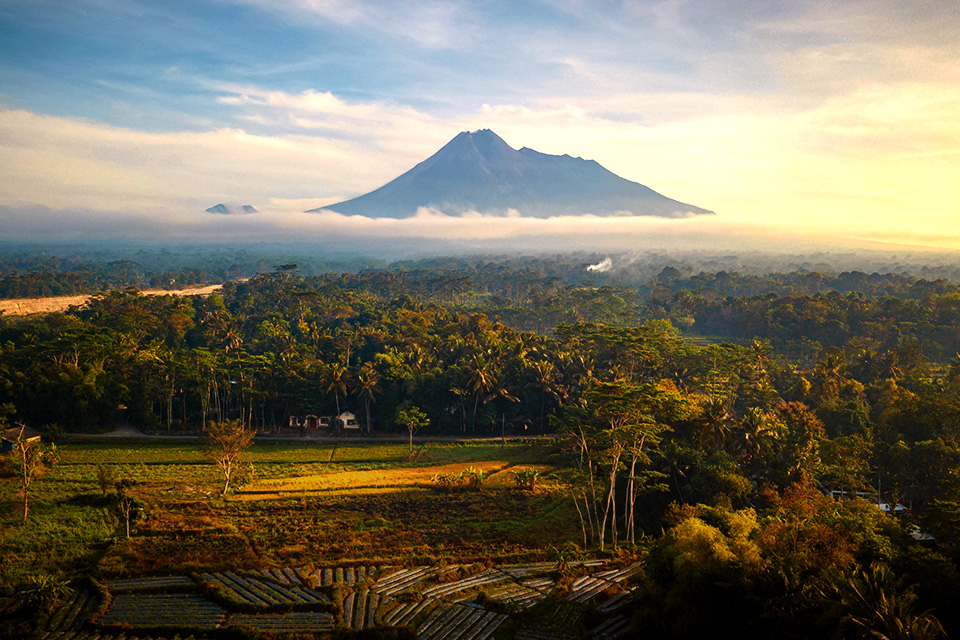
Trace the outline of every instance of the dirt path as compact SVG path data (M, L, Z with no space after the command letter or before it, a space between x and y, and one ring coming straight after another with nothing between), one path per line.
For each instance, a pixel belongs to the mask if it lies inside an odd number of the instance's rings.
M0 300L0 312L10 316L16 316L40 313L47 313L64 311L71 306L84 304L93 295L87 294L85 295L57 296L49 297ZM145 295L151 296L158 295L199 296L206 296L221 288L223 284L217 284L178 290L149 289L141 291Z

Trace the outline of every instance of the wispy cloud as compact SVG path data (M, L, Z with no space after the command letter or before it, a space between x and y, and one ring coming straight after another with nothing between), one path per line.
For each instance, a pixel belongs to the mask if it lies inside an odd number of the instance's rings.
M389 2L374 2L362 0L237 0L243 4L252 5L274 15L281 15L296 21L311 20L348 27L363 33L368 37L376 34L429 49L442 49L480 44L471 36L480 17L470 10L471 4L440 0L409 0L403 3Z

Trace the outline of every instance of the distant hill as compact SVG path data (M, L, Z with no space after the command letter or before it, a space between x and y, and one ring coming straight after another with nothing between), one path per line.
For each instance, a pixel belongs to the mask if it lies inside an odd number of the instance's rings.
M472 211L503 214L515 209L523 216L544 218L550 216L592 214L602 216L626 215L676 218L714 213L707 210L668 198L643 185L617 176L594 161L580 158L544 154L528 148L513 149L493 131L481 130L473 132L462 132L432 156L387 184L363 196L308 211L317 212L327 210L349 215L396 218L410 217L421 207L435 208L451 215Z
M206 209L205 211L209 213L231 215L237 215L257 213L258 211L253 206L247 205L228 205L221 203Z

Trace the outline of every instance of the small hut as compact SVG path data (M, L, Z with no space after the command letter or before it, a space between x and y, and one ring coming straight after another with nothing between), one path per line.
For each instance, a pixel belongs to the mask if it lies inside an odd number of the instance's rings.
M12 428L6 429L0 442L0 452L8 452L13 451L16 447L18 439L29 444L41 441L41 434L30 427L24 426L18 426Z
M356 421L356 417L353 413L345 411L336 417L336 423L341 430L348 431L360 431L360 424Z

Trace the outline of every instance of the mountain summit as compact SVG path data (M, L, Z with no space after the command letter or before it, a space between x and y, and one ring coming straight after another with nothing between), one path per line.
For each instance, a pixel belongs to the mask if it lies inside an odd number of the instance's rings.
M513 149L492 130L460 133L431 157L380 188L359 197L308 211L317 212L327 210L349 215L396 218L412 217L420 207L434 208L448 214L461 214L469 211L502 214L515 210L524 216L544 218L553 216L591 214L602 216L627 215L677 218L713 212L667 198L643 185L619 177L592 160L545 154L527 148Z

